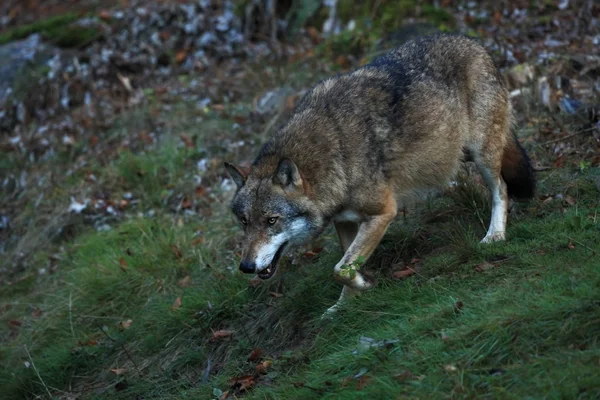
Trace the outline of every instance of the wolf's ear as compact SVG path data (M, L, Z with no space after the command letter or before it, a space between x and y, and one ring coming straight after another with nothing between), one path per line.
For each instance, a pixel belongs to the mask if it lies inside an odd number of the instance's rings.
M235 183L238 188L241 188L245 184L248 173L247 169L229 164L231 163L224 162L224 165L228 173L231 178Z
M274 176L273 179L274 183L280 184L285 189L302 189L303 185L302 178L298 169L297 165L289 159L285 158L280 161Z

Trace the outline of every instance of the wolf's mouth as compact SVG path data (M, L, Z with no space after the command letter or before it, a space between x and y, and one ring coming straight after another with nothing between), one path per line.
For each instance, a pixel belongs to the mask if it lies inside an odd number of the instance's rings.
M276 272L279 260L288 242L286 242L281 245L277 251L268 267L258 272L257 275L260 279L265 280L270 279Z

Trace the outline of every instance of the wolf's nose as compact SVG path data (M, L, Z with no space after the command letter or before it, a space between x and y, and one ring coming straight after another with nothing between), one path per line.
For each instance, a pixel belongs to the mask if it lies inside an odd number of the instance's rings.
M245 260L240 263L240 270L244 273L254 273L256 269L256 263L252 261L245 261Z

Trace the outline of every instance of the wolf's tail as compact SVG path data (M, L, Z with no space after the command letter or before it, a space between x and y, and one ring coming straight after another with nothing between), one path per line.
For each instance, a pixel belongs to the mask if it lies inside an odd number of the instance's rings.
M508 195L513 198L521 200L531 199L534 195L536 183L534 170L527 154L523 148L519 143L514 133L512 133L509 138L504 150L501 168L501 174L507 186Z

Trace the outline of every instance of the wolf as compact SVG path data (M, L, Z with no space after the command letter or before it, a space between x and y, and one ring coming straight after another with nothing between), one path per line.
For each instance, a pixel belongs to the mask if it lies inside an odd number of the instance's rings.
M473 39L457 35L438 35L412 40L354 71L326 79L316 84L297 104L290 118L263 147L249 169L225 163L225 168L237 187L230 208L244 229L242 260L238 269L245 273L256 273L260 279L269 279L275 274L279 260L288 248L308 242L317 236L333 221L344 256L334 267L334 278L343 284L341 297L327 312L334 312L348 296L370 288L373 284L360 270L358 263L368 259L380 242L402 203L419 193L445 185L455 176L464 161L473 161L491 193L491 222L482 243L505 240L508 198L527 199L533 197L535 186L534 171L527 155L514 134L512 109L503 78L487 51Z

